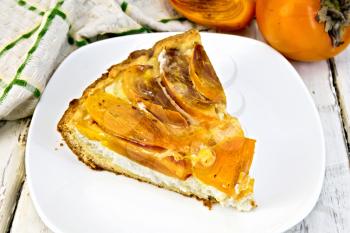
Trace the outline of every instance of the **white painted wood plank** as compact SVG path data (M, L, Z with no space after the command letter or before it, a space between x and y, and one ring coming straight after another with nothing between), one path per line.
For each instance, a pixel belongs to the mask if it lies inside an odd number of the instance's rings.
M318 202L312 212L299 224L286 232L291 233L350 233L350 177L349 164L346 147L342 131L342 126L339 108L333 91L332 82L329 76L329 69L326 61L315 63L306 63L293 62L294 67L296 68L303 79L313 98L319 112L324 131L326 146L326 173L323 188Z
M51 233L51 232L40 219L35 210L32 202L30 196L27 184L25 183L24 183L20 199L17 206L17 210L15 215L10 233Z
M349 142L350 132L350 47L345 50L345 51L335 58L336 70L336 74L337 76L335 80L336 87L342 112L343 119L345 127L348 136L348 140Z
M322 191L318 202L311 213L301 222L285 233L350 233L350 175L348 155L346 141L344 140L342 120L338 103L334 89L332 77L327 61L311 63L297 62L292 62L292 64L299 73L313 98L316 106L320 115L324 133L326 146L326 167L325 178ZM255 25L255 33L251 33L258 40L263 41L261 34ZM347 57L348 65L349 68L350 59Z
M24 152L26 135L26 131L28 127L29 119L9 122L0 122L0 232L6 232L6 231L11 220L14 209L18 198L18 194L24 179Z

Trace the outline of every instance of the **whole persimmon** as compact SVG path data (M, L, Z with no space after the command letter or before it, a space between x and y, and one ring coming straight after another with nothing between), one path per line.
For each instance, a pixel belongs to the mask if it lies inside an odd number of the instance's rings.
M257 0L256 5L256 15L258 26L263 36L268 43L287 57L295 60L304 61L314 61L326 59L335 56L346 48L350 41L350 0Z
M171 5L173 6L176 11L183 15L190 20L198 24L222 30L229 31L241 29L247 26L254 16L255 4L255 0L170 0Z

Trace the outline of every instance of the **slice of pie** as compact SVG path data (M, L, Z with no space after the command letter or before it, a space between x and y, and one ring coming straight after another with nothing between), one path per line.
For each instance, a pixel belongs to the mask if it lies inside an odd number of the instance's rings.
M193 196L204 201L205 204L219 203L225 206L231 206L243 211L251 210L256 206L253 197L254 180L248 176L253 157L255 141L246 137L237 119L226 112L226 97L222 86L201 43L198 31L193 30L159 41L151 49L132 52L126 60L119 64L112 66L107 73L88 87L79 100L73 100L58 125L58 129L68 145L81 161L93 168L106 170L133 178L189 196Z

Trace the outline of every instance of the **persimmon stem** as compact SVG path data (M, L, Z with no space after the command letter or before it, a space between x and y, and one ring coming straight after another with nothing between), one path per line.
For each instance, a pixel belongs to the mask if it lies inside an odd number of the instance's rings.
M344 29L350 25L350 0L321 0L321 7L317 14L316 19L319 23L325 23L325 32L327 32L332 42L333 47L338 47L344 43L343 39Z

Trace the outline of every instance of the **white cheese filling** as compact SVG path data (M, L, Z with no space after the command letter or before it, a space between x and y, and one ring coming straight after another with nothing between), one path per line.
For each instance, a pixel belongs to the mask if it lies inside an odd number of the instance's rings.
M103 146L100 142L88 139L77 130L76 131L77 139L87 146L90 150L99 155L109 158L111 158L113 163L127 171L138 176L143 177L153 182L153 183L168 187L173 187L182 191L187 194L194 194L201 198L207 199L210 197L215 198L221 205L233 207L240 211L250 211L253 207L253 196L249 195L245 197L238 201L234 199L226 194L213 187L205 184L200 181L192 176L183 181L163 174L147 167L141 165L131 160L126 157L115 152Z
M160 71L161 74L164 73L164 68L166 65L167 61L166 56L166 52L164 48L159 54L158 57L158 59Z

